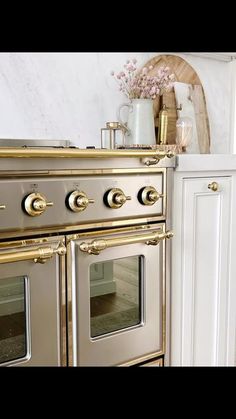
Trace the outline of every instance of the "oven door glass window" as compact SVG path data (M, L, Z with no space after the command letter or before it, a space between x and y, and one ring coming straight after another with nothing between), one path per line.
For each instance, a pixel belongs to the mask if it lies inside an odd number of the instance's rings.
M11 361L17 360L26 356L27 352L26 335L27 335L26 330L27 330L26 323L26 277L15 277L11 278L0 279L0 364L7 363Z
M142 298L143 256L133 256L109 261L100 262L90 265L90 330L91 338L95 338L109 333L136 326L141 325L143 316L142 311Z

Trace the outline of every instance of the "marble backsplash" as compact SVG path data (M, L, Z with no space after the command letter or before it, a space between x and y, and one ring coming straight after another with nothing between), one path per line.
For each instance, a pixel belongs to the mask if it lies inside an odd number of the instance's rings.
M106 121L116 121L116 108L126 100L110 74L111 70L120 71L125 61L131 58L137 58L139 66L143 66L147 61L159 53L0 53L0 138L59 139L68 139L81 148L91 145L100 147L100 129L105 126ZM192 65L198 73L205 91L211 134L211 153L230 153L230 63L182 54L178 54Z

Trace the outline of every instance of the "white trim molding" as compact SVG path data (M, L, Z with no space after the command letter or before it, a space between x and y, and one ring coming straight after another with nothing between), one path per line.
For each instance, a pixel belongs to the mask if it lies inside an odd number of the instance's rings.
M234 60L230 63L231 71L231 100L229 105L230 107L230 145L231 143L230 149L230 153L235 154L236 154L236 60Z

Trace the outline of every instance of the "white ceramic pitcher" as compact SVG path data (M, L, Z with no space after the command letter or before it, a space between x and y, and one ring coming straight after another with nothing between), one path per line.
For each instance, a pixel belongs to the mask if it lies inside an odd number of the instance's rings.
M134 99L129 103L124 103L119 106L117 113L117 118L120 124L126 129L125 136L125 146L140 145L156 145L155 131L154 118L153 107L153 103L152 99ZM128 121L124 122L121 118L120 114L123 107L129 107Z

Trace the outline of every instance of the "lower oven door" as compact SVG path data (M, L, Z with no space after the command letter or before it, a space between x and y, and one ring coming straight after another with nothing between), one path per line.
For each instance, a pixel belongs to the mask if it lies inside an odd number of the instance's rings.
M150 358L155 355L164 353L165 317L164 309L165 305L165 249L165 236L170 237L172 233L165 233L165 224L157 224L130 229L126 228L117 230L73 236L69 237L68 252L71 259L68 267L72 274L69 295L71 295L69 319L73 322L69 326L71 348L73 353L71 360L71 365L86 366L102 366L123 365Z
M10 243L0 243L0 366L10 365L35 366L54 366L61 365L62 360L61 329L61 288L63 283L62 270L66 249L63 243L64 239L56 237L21 241Z

